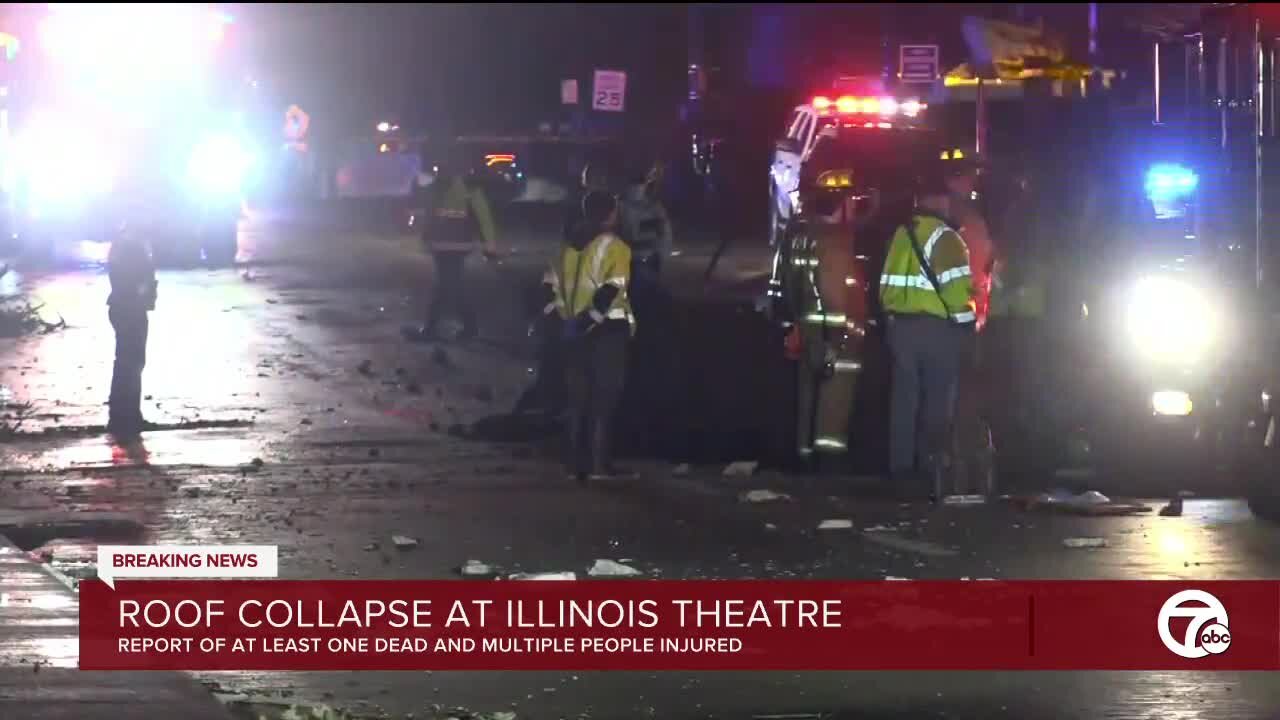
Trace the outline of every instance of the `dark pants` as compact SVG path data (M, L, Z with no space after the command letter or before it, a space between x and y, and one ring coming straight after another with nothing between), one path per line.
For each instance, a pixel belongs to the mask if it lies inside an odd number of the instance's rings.
M462 331L463 335L473 335L477 330L476 316L468 301L464 279L465 261L470 252L463 251L438 251L433 253L435 268L435 282L424 331L429 335L437 331L439 322L450 312L458 316L463 326Z
M629 327L624 323L611 321L594 329L583 338L565 341L564 358L569 411L568 415L569 467L576 472L582 472L588 441L592 472L608 470L612 448L611 425L624 387L629 336Z
M896 315L889 318L888 339L893 365L890 423L890 469L892 473L907 473L915 470L917 457L938 460L945 451L954 412L958 377L967 352L971 332L940 318L929 316Z
M678 399L673 391L678 385L678 345L674 342L672 298L661 283L660 258L655 254L633 263L629 295L637 323L636 333L629 352L633 369L628 375L623 403L628 407L623 423L625 436L635 442L645 442L647 452L665 455L673 453L672 442L678 431L672 420L681 416L674 406Z
M145 364L149 321L147 311L139 309L119 309L113 306L109 311L109 318L115 334L116 344L109 403L109 422L111 426L126 429L139 429L142 422L141 407L141 377Z

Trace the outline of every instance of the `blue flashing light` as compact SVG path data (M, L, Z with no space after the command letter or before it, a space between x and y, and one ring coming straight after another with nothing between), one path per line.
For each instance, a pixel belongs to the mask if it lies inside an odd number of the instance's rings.
M1198 177L1195 172L1185 166L1174 164L1158 164L1150 168L1147 174L1145 187L1149 199L1153 201L1170 200L1184 197L1193 193L1198 185Z

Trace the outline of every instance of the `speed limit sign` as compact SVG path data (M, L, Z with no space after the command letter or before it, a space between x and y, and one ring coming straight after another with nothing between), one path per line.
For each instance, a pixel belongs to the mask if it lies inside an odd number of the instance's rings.
M597 111L614 112L621 112L625 109L626 73L621 71L607 70L595 70L594 77L592 108Z

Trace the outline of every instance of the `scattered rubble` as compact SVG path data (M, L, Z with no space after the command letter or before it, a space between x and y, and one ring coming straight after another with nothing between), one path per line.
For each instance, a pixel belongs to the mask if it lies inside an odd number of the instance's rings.
M729 464L723 471L723 475L727 477L748 477L753 475L757 470L759 463L756 461L737 461Z
M754 489L756 490L745 491L739 495L739 501L745 503L765 503L777 501L788 501L792 500L791 496L768 489Z
M398 550L406 550L416 548L419 544L417 539L401 535L393 535L391 539L393 543Z
M490 576L496 574L493 568L487 564L476 560L468 560L460 567L459 572L465 577L473 577Z
M587 574L592 577L627 577L642 576L642 572L625 564L609 559L597 559L591 567L587 570Z
M1170 503L1160 510L1159 515L1162 517L1181 517L1183 513L1183 498L1180 496L1171 500Z
M556 581L561 580L577 580L577 575L573 572L568 571L564 572L524 573L518 573L508 576L508 580Z
M821 530L845 530L854 528L851 520L847 519L828 519L821 522L816 529Z
M1108 543L1105 538L1091 537L1078 537L1074 538L1064 538L1063 545L1068 548L1083 549L1108 547Z
M950 495L943 498L943 505L961 506L985 504L987 500L986 496L978 494L969 494L967 495Z

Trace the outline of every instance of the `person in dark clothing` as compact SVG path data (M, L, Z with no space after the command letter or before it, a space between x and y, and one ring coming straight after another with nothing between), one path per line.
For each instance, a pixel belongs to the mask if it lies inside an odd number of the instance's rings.
M467 300L465 277L465 261L478 248L488 258L497 257L496 228L487 198L482 188L471 181L456 150L441 166L432 185L430 212L423 231L423 241L431 253L435 267L435 284L422 333L423 338L437 337L440 321L449 313L456 313L463 324L459 338L470 338L478 335L478 324L474 309Z
M134 437L148 425L141 413L141 377L145 364L149 322L148 313L155 308L157 289L154 263L147 244L128 230L113 243L109 256L109 276L111 291L108 300L109 318L115 334L116 345L109 402L108 432L123 437Z
M569 409L567 423L568 467L570 475L578 480L616 478L627 475L612 464L612 425L625 382L627 347L636 323L627 295L631 269L631 253L625 242L614 231L617 221L616 199L606 193L589 193L583 200L583 224L568 240L546 274L547 300L562 322L562 338Z

